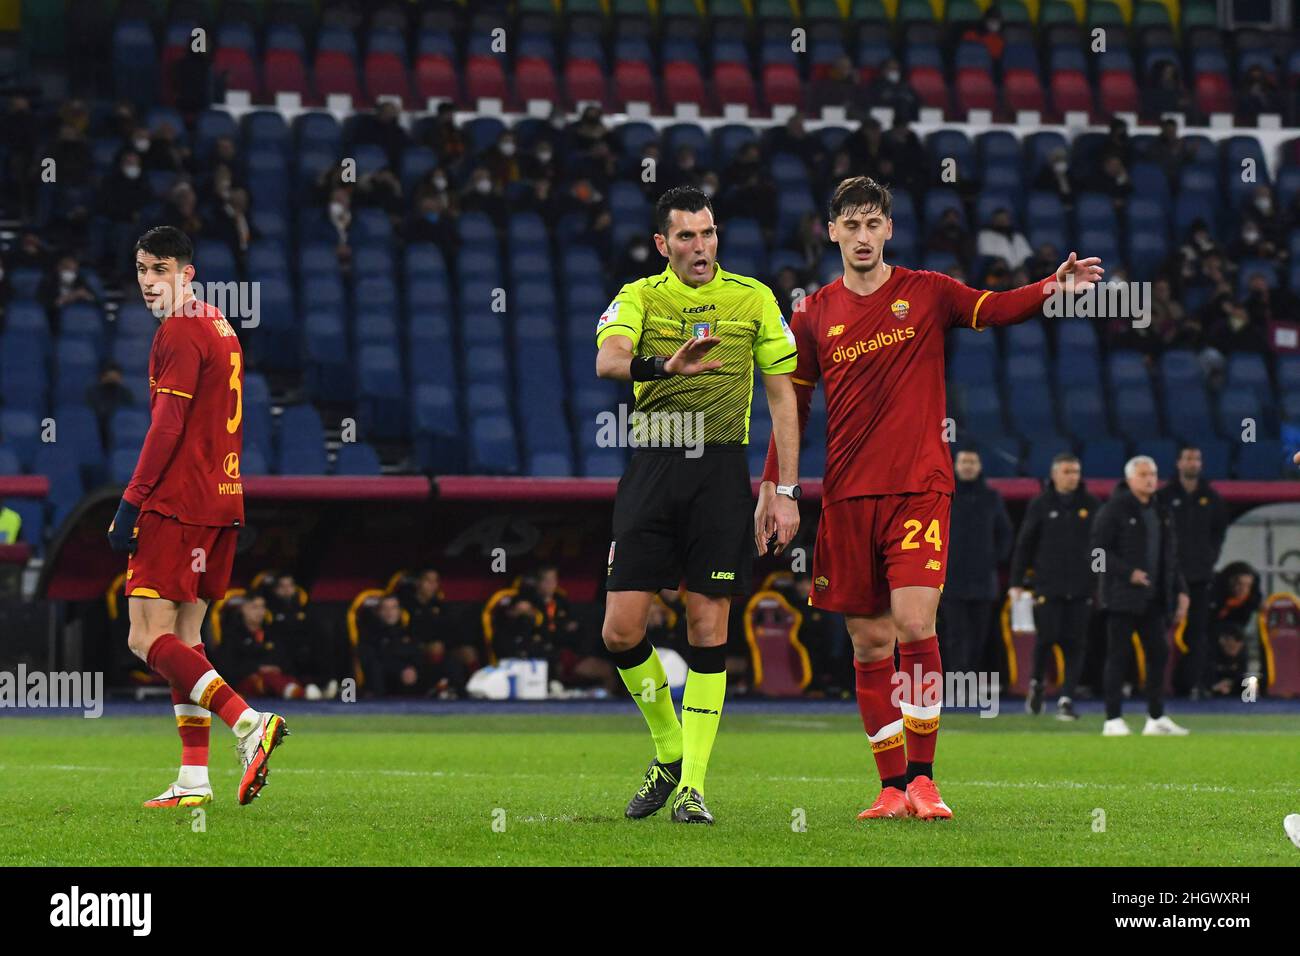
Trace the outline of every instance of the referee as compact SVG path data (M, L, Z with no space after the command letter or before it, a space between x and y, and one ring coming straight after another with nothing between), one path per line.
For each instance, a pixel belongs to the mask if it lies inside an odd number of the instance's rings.
M725 694L725 649L731 595L747 593L755 547L754 501L746 456L755 364L763 373L781 471L775 515L778 554L798 532L798 430L795 394L789 377L796 365L796 344L771 290L754 279L726 272L716 262L718 233L708 195L693 187L676 187L665 192L656 205L656 248L669 262L664 272L624 285L597 323L597 376L634 383L635 409L630 419L635 450L617 489L608 562L606 611L602 635L623 680L647 722L657 752L625 813L630 818L649 817L673 798L673 821L713 823L703 801L704 780ZM659 589L676 589L684 578L690 654L680 722L675 711L663 665L645 636L649 607Z

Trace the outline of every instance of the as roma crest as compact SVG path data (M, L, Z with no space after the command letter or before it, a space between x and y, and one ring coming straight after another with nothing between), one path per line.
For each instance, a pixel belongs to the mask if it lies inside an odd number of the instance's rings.
M910 304L907 300L897 299L891 305L891 309L897 320L902 321L906 319L910 310Z

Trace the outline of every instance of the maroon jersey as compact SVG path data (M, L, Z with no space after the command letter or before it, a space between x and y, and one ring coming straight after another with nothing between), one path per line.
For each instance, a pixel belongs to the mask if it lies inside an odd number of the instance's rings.
M943 274L894 266L889 277L879 289L865 297L849 291L840 278L808 297L790 320L799 353L794 378L802 435L814 385L822 380L827 402L827 444L822 504L859 496L936 492L951 494L954 488L950 451L943 432L946 413L944 346L946 330L958 326L976 329L1019 322L1038 314L1054 283L1054 277L1002 294L973 289ZM775 438L771 440L764 480L777 481Z
M193 300L163 322L154 337L149 363L151 423L133 477L123 497L143 510L157 512L188 524L212 526L242 525L244 512L239 456L242 450L243 355L237 336L218 308Z

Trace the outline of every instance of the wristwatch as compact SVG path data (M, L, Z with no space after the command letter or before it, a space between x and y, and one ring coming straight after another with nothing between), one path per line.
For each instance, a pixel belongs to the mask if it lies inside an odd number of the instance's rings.
M786 485L776 484L775 494L785 496L797 501L801 496L801 488L799 484Z

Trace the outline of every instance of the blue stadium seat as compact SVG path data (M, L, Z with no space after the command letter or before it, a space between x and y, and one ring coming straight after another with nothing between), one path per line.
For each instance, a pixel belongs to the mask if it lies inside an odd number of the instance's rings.
M1153 394L1149 384L1126 384L1116 388L1113 407L1117 429L1121 435L1135 442L1150 438L1158 437L1161 433L1158 414Z
M1167 393L1165 408L1169 431L1174 436L1185 441L1200 441L1202 436L1212 437L1216 431L1213 421L1204 385L1198 382L1181 385L1174 394Z
M471 424L470 463L474 472L504 474L514 474L519 472L519 459L514 426L507 416L480 417Z
M1243 480L1277 480L1283 477L1290 462L1280 441L1273 439L1261 439L1254 442L1243 442L1238 449L1234 472L1236 478Z
M275 466L276 473L283 475L320 475L326 473L326 456L324 446L324 432L319 413L314 406L305 404L286 407L281 417Z
M1080 455L1083 473L1090 480L1099 478L1106 479L1117 479L1122 477L1127 455L1124 444L1120 439L1096 438L1083 443L1083 449Z
M1226 387L1220 395L1217 420L1220 433L1230 439L1239 439L1247 427L1242 421L1253 420L1255 424L1256 438L1263 438L1265 433L1261 403L1258 397L1251 389L1238 387Z
M1058 454L1064 452L1073 452L1072 442L1059 434L1045 435L1029 440L1023 466L1023 470L1027 476L1045 480L1049 477L1053 458Z
M1021 437L1028 439L1056 436L1059 430L1055 418L1053 401L1045 381L1032 381L1010 378L1009 401L1009 414L1014 428Z
M337 475L360 476L379 476L382 472L380 459L374 448L366 442L344 442L338 449L334 472Z
M1109 437L1110 431L1106 418L1106 412L1101 392L1095 384L1069 387L1063 390L1062 413L1063 422L1068 432L1077 439L1087 442Z

